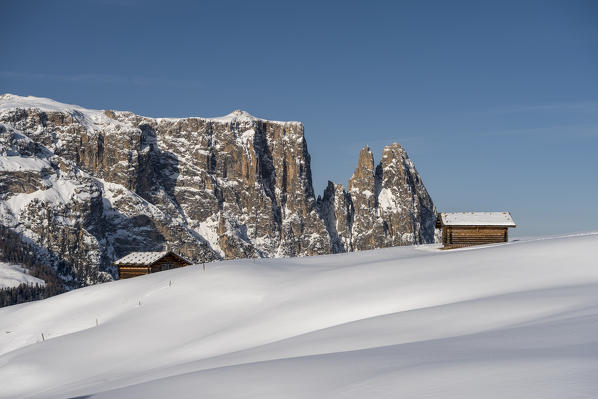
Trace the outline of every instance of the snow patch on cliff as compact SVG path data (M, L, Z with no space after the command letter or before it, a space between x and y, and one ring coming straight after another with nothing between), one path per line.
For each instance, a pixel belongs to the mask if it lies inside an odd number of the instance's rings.
M385 210L395 212L399 212L401 208L397 202L397 198L393 194L391 190L387 188L383 188L380 192L378 198L378 202L380 207Z
M16 223L22 211L27 208L32 201L39 201L55 205L58 204L66 204L72 199L75 194L76 185L72 181L58 178L55 175L46 180L50 182L50 188L43 190L38 190L31 193L20 193L12 196L4 201L0 202L0 216L5 222L10 220L10 224ZM87 193L81 193L83 197ZM85 198L81 198L83 201Z
M51 168L50 163L45 159L41 159L36 157L16 156L8 156L0 155L0 171L7 172L35 171L40 171Z
M242 146L246 148L248 144L252 144L254 139L255 133L254 129L250 129L239 135L239 136L236 140L237 144Z

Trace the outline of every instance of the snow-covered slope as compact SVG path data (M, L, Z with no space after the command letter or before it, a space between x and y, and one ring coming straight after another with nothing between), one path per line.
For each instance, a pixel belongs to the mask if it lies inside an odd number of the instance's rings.
M0 288L11 287L15 287L21 284L37 285L43 285L46 283L40 279L30 275L28 273L23 267L16 265L4 262L0 262Z
M0 309L0 397L53 398L93 394L103 398L318 398L595 398L598 386L598 268L595 261L598 233L536 240L442 252L434 246L403 247L303 258L228 261L208 264L205 272L196 266L80 289L46 300Z

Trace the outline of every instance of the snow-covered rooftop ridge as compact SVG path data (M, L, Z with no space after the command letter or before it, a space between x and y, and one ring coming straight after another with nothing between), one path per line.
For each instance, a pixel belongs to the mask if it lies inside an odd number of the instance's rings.
M158 252L133 252L121 258L114 262L115 265L133 264L140 265L150 265L157 261L167 254L168 254L168 251L162 251Z
M166 250L167 251L151 252L152 251L144 252L133 252L121 258L114 262L115 265L132 265L146 265L148 266L156 262L165 256L170 254L180 259L185 261L190 264L192 263L183 257L174 253L170 251Z
M441 221L443 225L452 226L478 226L487 225L509 227L515 227L515 224L509 212L456 212L454 213L440 213Z

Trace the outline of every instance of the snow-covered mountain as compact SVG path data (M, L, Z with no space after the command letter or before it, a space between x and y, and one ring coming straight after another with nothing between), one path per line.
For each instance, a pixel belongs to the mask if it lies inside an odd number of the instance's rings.
M396 143L385 148L380 165L375 169L370 148L364 148L348 188L331 183L321 198L317 199L312 186L310 159L302 123L272 121L256 118L243 111L237 111L220 118L148 118L128 112L91 110L46 99L5 94L0 97L0 223L21 235L28 245L33 246L43 261L53 266L64 281L74 287L110 280L116 274L111 264L114 259L133 251L161 250L165 245L195 261L255 257L284 257L324 254L399 245L429 243L434 239L434 206L413 164L402 147Z
M70 397L125 398L357 398L530 399L595 398L598 391L598 270L595 259L598 233L582 235L539 239L448 251L439 250L436 245L398 247L334 255L279 259L233 260L183 268L81 289L40 301L0 309L0 398L66 398Z

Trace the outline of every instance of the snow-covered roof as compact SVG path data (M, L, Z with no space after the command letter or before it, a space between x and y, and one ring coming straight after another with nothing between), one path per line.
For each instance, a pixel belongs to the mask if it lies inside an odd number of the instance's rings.
M121 258L114 262L114 265L140 265L147 266L151 265L167 255L170 254L174 255L176 257L188 262L190 265L190 262L180 256L173 253L169 251L163 251L159 252L133 252Z
M491 226L516 227L516 226L509 212L457 212L453 213L440 213L442 225L447 226Z

